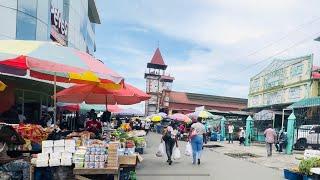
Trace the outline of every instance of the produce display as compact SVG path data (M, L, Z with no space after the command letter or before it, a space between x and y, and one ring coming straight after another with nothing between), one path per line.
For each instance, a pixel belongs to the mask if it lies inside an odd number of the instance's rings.
M299 172L307 175L311 175L312 173L310 172L311 168L320 167L320 157L313 157L311 158L302 160L299 165Z
M131 131L131 127L129 123L123 123L122 125L121 123L120 129L121 129L126 132Z
M117 130L111 134L113 140L119 140L121 144L121 148L132 148L136 147L140 148L144 148L146 146L146 142L144 137L141 136L145 136L145 134L146 134L144 130L136 130L128 132L125 132L121 130ZM132 146L134 145L134 147Z
M42 141L47 139L49 133L48 132L48 131L41 126L40 125L28 124L19 124L19 125L14 127L19 134L25 139L32 141L32 142L41 143Z

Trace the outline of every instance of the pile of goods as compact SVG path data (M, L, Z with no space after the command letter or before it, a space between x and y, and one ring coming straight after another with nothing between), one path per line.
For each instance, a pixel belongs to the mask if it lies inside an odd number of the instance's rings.
M293 177L297 179L305 179L305 177L307 178L314 179L318 179L320 176L319 177L320 171L320 151L318 150L305 150L304 157L299 159L300 160L301 160L298 167L294 167L289 169L284 169L284 175L286 179L292 179Z
M121 148L135 148L133 147L126 147L127 141L136 147L143 148L146 146L146 142L144 137L141 137L146 135L145 131L141 130L126 132L121 131L117 130L111 134L114 141L115 140L120 140L121 144Z
M33 124L19 124L19 125L14 127L17 132L25 139L29 140L33 142L40 143L44 140L46 140L48 136L48 131L47 133L46 129L42 128L42 126Z
M131 127L129 123L123 123L122 125L121 123L120 129L126 132L131 131Z
M72 154L75 153L76 145L75 140L48 140L42 142L42 153L37 154L35 159L34 157L31 162L37 167L44 167L51 166L49 167L60 166L71 166L72 164Z
M108 158L108 153L107 149L105 145L100 145L96 144L88 147L83 146L78 149L75 153L73 158L75 165L76 168L104 168Z

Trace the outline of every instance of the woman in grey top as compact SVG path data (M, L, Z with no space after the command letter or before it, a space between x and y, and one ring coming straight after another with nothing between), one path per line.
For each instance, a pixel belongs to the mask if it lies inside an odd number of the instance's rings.
M203 134L205 134L205 126L200 122L202 122L202 118L198 117L197 121L199 122L192 124L191 129L189 136L189 138L191 141L192 150L193 154L193 164L196 164L196 160L198 165L200 165L200 159L202 151L203 143Z

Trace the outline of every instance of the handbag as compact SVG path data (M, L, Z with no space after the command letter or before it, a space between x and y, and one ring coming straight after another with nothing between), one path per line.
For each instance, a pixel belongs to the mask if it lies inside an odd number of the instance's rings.
M190 139L192 139L195 135L196 137L197 133L195 129L193 129L190 134Z
M172 132L168 131L163 135L162 139L165 141L167 141L171 139L171 133Z

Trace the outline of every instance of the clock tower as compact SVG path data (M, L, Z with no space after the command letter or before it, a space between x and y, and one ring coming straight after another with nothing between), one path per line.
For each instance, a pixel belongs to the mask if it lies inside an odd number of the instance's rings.
M146 93L150 95L151 97L145 104L145 112L146 116L154 114L159 112L160 110L165 112L168 113L167 111L169 104L169 92L171 91L174 78L169 75L167 75L165 71L167 67L167 65L165 64L163 59L159 48L157 48L152 58L150 63L147 64L147 69L145 73L144 77L146 80Z

